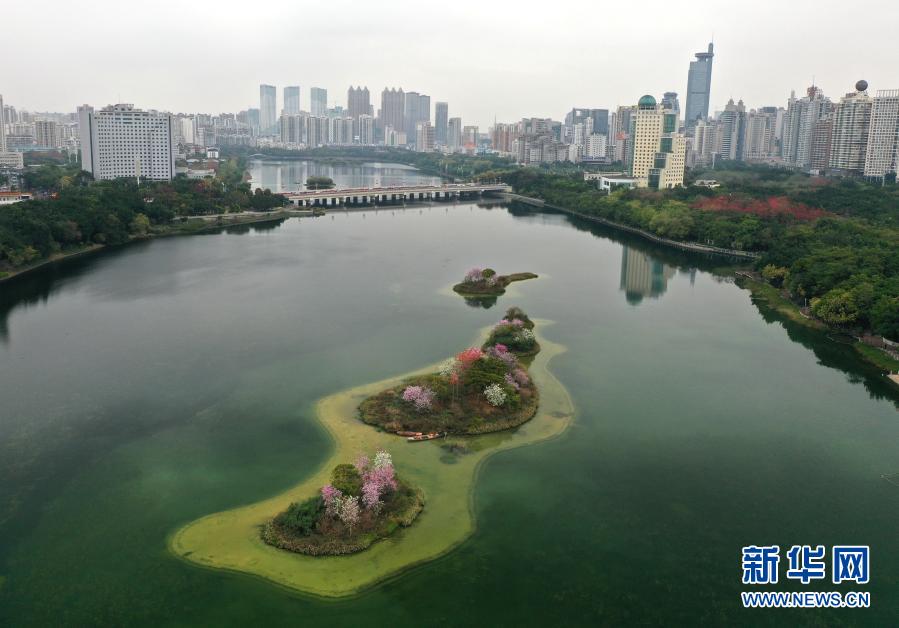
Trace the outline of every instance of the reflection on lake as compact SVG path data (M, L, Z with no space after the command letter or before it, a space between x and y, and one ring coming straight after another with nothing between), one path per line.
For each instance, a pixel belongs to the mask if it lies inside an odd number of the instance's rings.
M425 184L440 184L441 178L424 174L412 167L400 164L385 164L374 162L354 162L343 164L336 164L299 160L252 160L248 166L251 177L250 185L254 189L258 187L269 189L274 192L289 192L302 191L306 189L305 183L309 177L318 176L334 179L337 189L398 186Z
M620 290L625 292L626 301L632 305L639 305L646 298L659 298L668 290L668 282L677 274L677 268L669 265L632 246L623 245L622 252ZM694 284L697 270L694 266L681 271L690 277L690 285Z

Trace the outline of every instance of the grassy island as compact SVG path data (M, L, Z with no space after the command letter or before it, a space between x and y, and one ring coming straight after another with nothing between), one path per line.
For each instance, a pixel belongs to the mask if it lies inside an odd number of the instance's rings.
M515 430L465 437L466 454L447 447L449 439L415 444L398 443L395 435L371 428L356 418L359 402L414 375L433 371L436 366L331 394L318 402L315 415L334 443L329 458L314 471L299 479L297 484L273 496L260 496L260 501L208 515L184 525L169 537L168 546L173 555L195 566L253 575L301 593L332 598L356 594L409 568L440 557L468 538L475 528L472 496L482 464L494 453L539 442L560 435L570 423L575 409L566 391L547 366L565 347L540 337L541 350L528 369L540 390L540 406L535 417ZM375 451L388 448L404 480L421 489L428 499L426 513L416 519L414 524L372 545L364 552L340 556L324 555L314 556L283 550L265 543L259 531L293 503L305 501L331 480L333 467L363 451ZM548 323L538 320L538 331ZM483 342L487 330L476 343Z
M520 308L510 308L506 317L494 326L482 347L469 347L442 364L438 372L416 376L366 399L359 406L359 418L366 423L406 436L421 434L477 434L499 431L520 425L534 417L540 397L522 359L538 354L540 348L533 331L534 324Z
M503 295L507 286L512 282L538 278L536 274L528 272L505 275L499 275L491 268L482 269L477 267L469 270L461 282L453 286L453 290L460 295L468 297L486 297Z
M330 483L322 487L318 494L303 501L292 503L262 528L262 539L268 544L281 549L314 556L351 554L367 549L373 542L391 535L401 527L409 527L424 507L424 496L421 492L395 476L392 458L386 451L380 450L372 460L361 454L354 464L338 464L332 471Z

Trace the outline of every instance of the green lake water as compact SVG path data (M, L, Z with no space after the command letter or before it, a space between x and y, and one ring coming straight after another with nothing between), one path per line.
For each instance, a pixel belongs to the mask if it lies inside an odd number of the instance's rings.
M749 293L710 272L721 260L664 251L558 214L534 212L518 205L438 204L304 218L210 234L148 241L44 269L0 289L0 626L169 625L433 626L438 625L896 625L899 621L899 489L880 476L899 472L899 396L880 374L853 359L851 348L773 318L751 303ZM313 415L320 397L424 367L462 348L513 303L537 318L554 321L540 333L569 349L549 364L572 397L577 413L569 429L554 440L498 453L485 462L472 499L478 529L460 547L351 599L328 601L297 595L252 577L198 568L170 556L167 535L198 517L271 497L298 483L328 457L333 443ZM748 544L869 544L872 552L871 610L774 611L744 610L740 603L740 549ZM492 309L472 307L447 290L472 265L488 265L502 272L536 271L541 278L513 285ZM806 590L851 589L820 582ZM770 590L803 589L802 585L780 584Z

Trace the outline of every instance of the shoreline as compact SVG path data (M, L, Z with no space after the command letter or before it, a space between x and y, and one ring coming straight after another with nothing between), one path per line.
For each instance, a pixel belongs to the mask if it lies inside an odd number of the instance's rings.
M679 241L661 237L639 228L611 221L601 217L582 213L571 209L553 205L542 200L513 193L504 194L508 199L522 202L536 207L552 209L587 220L600 223L611 228L617 229L638 235L655 243L693 252L714 254L722 256L749 259L757 259L761 257L761 253L732 249L728 249L707 245Z
M474 496L479 476L485 462L498 451L530 445L560 436L570 425L575 409L567 390L547 367L552 358L566 351L565 347L541 338L544 348L530 369L541 391L541 404L535 417L516 429L463 438L467 444L477 444L467 453L450 453L437 441L413 444L363 423L357 416L356 405L367 396L413 375L431 372L435 365L377 382L349 388L318 400L315 415L332 439L334 447L329 458L296 485L261 501L201 517L173 532L167 539L168 550L178 559L203 568L230 571L262 579L296 593L329 600L356 595L448 553L472 535L477 527ZM425 491L426 506L414 525L398 532L357 555L313 557L271 548L260 539L259 526L290 503L313 493L326 480L333 464L358 451L387 446L398 466L404 469L404 477Z
M165 232L147 234L143 236L130 238L127 242L115 245L99 244L94 244L66 253L57 253L37 263L12 271L7 271L6 275L0 277L0 284L17 279L32 272L53 264L63 263L79 257L97 253L112 248L127 246L133 243L150 239L204 233L229 227L271 222L289 217L289 213L285 211L279 211L263 216L256 216L246 220L237 220L227 223L218 223L214 221L218 217L230 216L227 214L220 214L205 216L196 216L186 217L189 219L201 219L209 223L189 231L175 227ZM236 217L244 214L232 214Z

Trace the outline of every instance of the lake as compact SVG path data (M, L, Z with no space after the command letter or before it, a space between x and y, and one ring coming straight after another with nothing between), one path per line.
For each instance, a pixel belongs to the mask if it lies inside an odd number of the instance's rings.
M534 211L519 204L445 203L343 213L143 242L45 268L0 289L0 625L616 625L647 624L896 625L899 619L898 487L880 478L899 471L899 396L878 372L856 361L851 348L776 318L752 303L748 292L712 272L723 260L662 249L564 215ZM572 425L555 440L497 453L482 467L473 496L477 531L455 551L358 595L337 602L305 597L241 574L204 570L173 558L165 549L168 535L198 517L273 496L303 479L328 457L333 443L314 417L315 402L326 395L424 367L460 350L513 304L549 322L540 333L568 349L549 364L577 407ZM740 548L752 544L869 544L872 556L871 610L745 611L740 604ZM376 185L423 176L401 167L255 163L253 180L279 181L282 190L312 174L331 176L341 185ZM539 273L539 279L516 284L492 308L472 307L448 289L470 266ZM807 586L781 583L770 590L843 590L825 581Z

